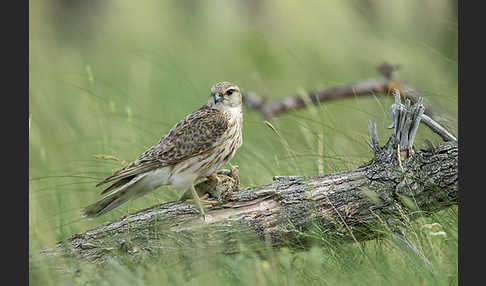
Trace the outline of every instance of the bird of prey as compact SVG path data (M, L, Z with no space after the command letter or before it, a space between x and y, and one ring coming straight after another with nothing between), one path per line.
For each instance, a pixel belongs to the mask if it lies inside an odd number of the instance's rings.
M91 218L99 216L115 208L132 199L140 197L161 186L169 185L175 189L184 190L190 189L203 217L205 213L194 186L194 182L199 179L211 176L221 167L230 161L237 150L242 144L242 97L239 87L230 82L219 82L212 86L210 97L207 103L184 118L176 124L155 144L143 153L134 161L97 184L97 187L110 182L113 183L100 194L110 193L81 211L84 217Z

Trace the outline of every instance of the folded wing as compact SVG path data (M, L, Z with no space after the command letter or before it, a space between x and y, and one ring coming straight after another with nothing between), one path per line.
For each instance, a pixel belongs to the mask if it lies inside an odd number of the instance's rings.
M228 127L228 119L225 114L217 110L205 105L187 116L176 124L171 130L154 145L139 156L136 160L125 167L119 170L96 185L100 186L109 182L130 178L155 169L176 164L191 157L205 153L213 149L220 139ZM104 193L117 188L117 182L102 192Z

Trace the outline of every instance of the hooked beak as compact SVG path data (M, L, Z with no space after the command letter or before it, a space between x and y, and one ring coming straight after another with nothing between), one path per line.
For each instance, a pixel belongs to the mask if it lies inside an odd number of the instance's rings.
M214 99L214 102L217 103L222 101L223 99L223 97L218 93L217 93L213 95Z

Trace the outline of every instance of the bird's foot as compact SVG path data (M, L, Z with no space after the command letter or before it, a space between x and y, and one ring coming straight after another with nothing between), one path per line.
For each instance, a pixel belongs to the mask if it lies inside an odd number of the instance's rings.
M209 194L207 193L204 194L204 195L200 197L201 204L202 203L206 205L214 205L218 204L218 201L212 200L206 200L209 198Z
M203 205L214 205L218 204L218 201L214 200L208 200L210 194L206 193L200 197L199 198L200 203ZM195 200L193 199L187 199L186 202L193 203L195 203Z

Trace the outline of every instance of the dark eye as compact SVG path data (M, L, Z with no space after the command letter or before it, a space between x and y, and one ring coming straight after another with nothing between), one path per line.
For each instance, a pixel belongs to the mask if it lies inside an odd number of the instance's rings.
M234 91L235 93L235 89L230 89L226 91L226 94L229 95L231 95Z

